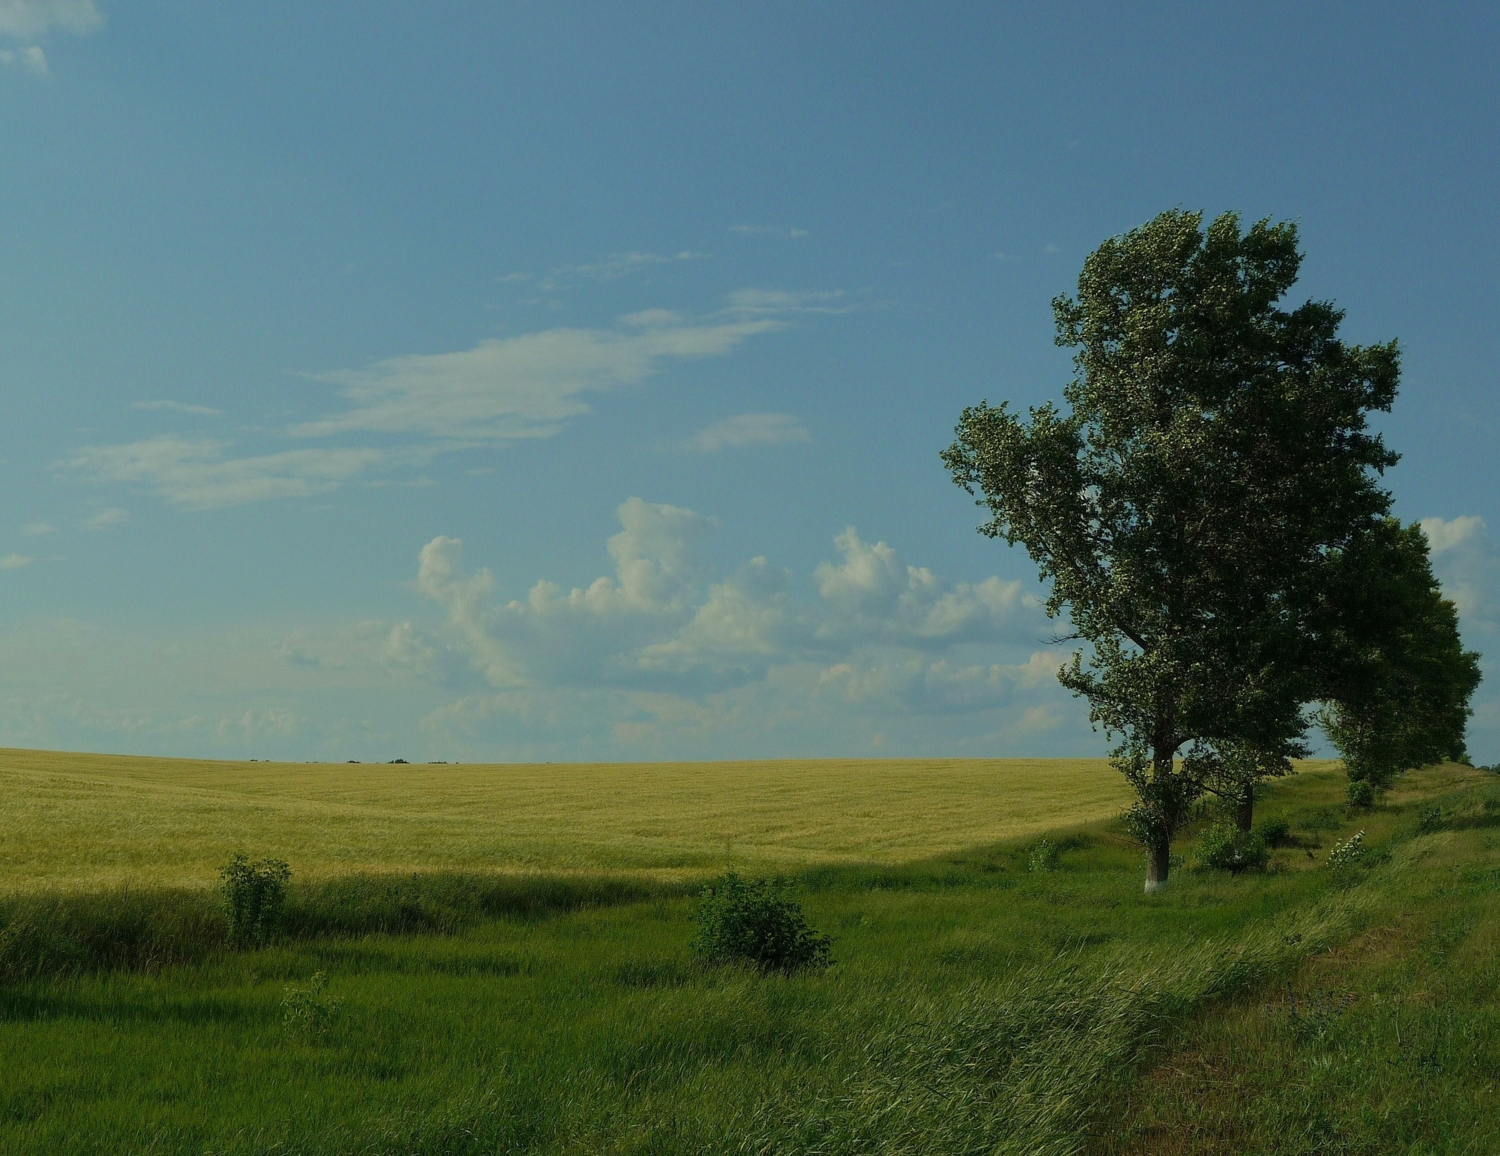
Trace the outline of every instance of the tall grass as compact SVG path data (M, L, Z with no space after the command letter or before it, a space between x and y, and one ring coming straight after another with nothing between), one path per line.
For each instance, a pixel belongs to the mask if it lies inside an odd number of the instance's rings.
M487 919L528 918L685 893L687 885L611 876L479 875L451 872L403 875L370 874L291 883L281 921L271 938L291 941L384 934L454 934ZM110 969L147 971L202 961L225 949L230 936L229 921L218 893L183 889L117 889L96 894L30 895L0 900L0 979L14 981L73 975Z

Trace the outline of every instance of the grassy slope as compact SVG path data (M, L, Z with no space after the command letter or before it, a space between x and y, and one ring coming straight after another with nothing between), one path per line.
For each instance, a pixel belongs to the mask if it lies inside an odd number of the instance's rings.
M743 866L907 861L1047 829L1062 815L1080 823L1117 814L1128 788L1101 760L832 760L747 763L463 766L230 763L0 750L0 847L6 848L0 893L119 886L206 886L235 849L285 858L303 878L356 871L627 870L671 877L699 876L732 861Z
M1258 879L1181 872L1162 896L1141 896L1139 855L1109 824L1077 831L1056 874L1027 874L1024 844L1002 844L905 866L825 866L803 872L810 918L837 936L834 970L788 980L689 967L690 902L673 896L543 918L491 920L455 936L313 940L152 974L104 973L0 988L0 1151L309 1152L1073 1152L1088 1137L1103 1151L1235 1151L1476 1152L1499 1129L1493 955L1500 785L1454 769L1415 775L1397 805L1357 819L1391 855L1375 869L1337 876L1317 866L1331 841L1351 831L1336 774L1312 773L1278 786L1265 812L1288 814L1306 845L1277 853L1281 871ZM283 1027L278 1006L286 983L298 983L325 969L343 1014L322 1038ZM1410 1015L1425 1006L1432 1014L1397 1047L1398 1071L1357 1041L1330 1050L1328 1033L1384 1030L1375 1007ZM1328 987L1344 960L1357 1011L1277 1012L1289 974L1304 992ZM1214 1092L1196 1118L1176 1097L1205 1094L1188 1056L1220 1074L1240 1064L1245 1095ZM1422 1146L1379 1147L1381 1110L1420 1108ZM1447 799L1436 829L1414 837L1415 810L1427 798ZM1144 1061L1156 1079L1133 1089L1120 1079ZM1264 1146L1244 1118L1269 1109Z
M1443 1153L1490 1154L1500 1149L1500 780L1452 767L1417 776L1394 792L1379 825L1422 834L1398 850L1366 929L1335 950L1317 954L1282 981L1237 1004L1199 1015L1171 1035L1165 1054L1111 1106L1094 1128L1090 1150L1099 1156L1200 1154Z

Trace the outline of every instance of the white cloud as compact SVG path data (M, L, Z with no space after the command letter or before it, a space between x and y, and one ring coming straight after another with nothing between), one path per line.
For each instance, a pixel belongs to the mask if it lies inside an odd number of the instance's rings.
M673 254L636 251L616 253L594 262L562 266L553 269L538 282L538 288L544 292L551 293L566 289L570 284L582 281L593 283L608 283L633 275L666 266L710 259L710 254L688 250L683 250ZM517 282L531 280L526 274L512 274L499 279L503 282Z
M297 450L240 458L227 458L224 453L231 443L206 438L192 439L165 436L123 445L85 447L58 467L97 481L139 484L173 503L191 509L207 509L277 498L298 497L324 492L376 470L392 468L426 456L413 451L390 451L371 448L324 448Z
M1036 622L1031 612L1039 608L1036 598L1025 595L1020 581L1004 582L993 576L977 584L949 584L927 569L906 565L894 549L883 542L867 544L851 526L834 540L843 557L840 563L824 562L814 573L824 603L831 611L819 627L819 637L832 642L881 641L923 648L947 646L956 640L987 641L1002 637L1022 618Z
M811 441L809 433L796 418L790 415L773 413L750 413L725 419L698 432L689 442L690 448L702 452L714 452L724 448L754 445L773 445Z
M1437 517L1423 518L1420 523L1429 540L1434 570L1443 585L1445 594L1458 606L1465 627L1490 633L1500 627L1496 612L1500 605L1500 553L1482 518L1475 516L1460 516L1452 519Z
M851 528L836 539L844 560L817 568L817 597L798 599L791 573L757 556L722 581L708 581L692 549L714 523L689 510L630 499L617 510L623 530L608 542L616 573L568 591L551 582L539 581L523 599L500 602L490 571L463 572L460 541L436 537L422 550L417 589L445 609L450 636L491 686L507 692L601 688L674 694L692 699L725 689L765 683L779 669L807 668L817 690L840 684L839 697L850 704L879 700L890 710L986 710L1052 681L1059 659L1036 654L1012 664L961 657L978 644L1015 646L1030 635L1033 642L1043 619L1035 599L1021 596L1020 585L991 578L976 584L946 582L925 568L907 567L885 543L865 544ZM436 643L405 628L389 644L395 660L413 668L430 666Z
M29 523L22 527L22 533L28 536L45 536L56 532L56 527L44 522Z
M164 411L177 412L191 415L212 416L222 416L222 411L216 408L201 405L187 404L169 400L150 400L148 401L136 401L131 404L132 409L148 411Z
M744 316L804 313L842 314L852 312L855 306L843 303L845 295L842 290L824 291L794 291L747 288L732 292L729 297L729 312Z
M511 338L485 340L466 352L396 357L359 370L345 370L315 375L317 380L338 384L352 405L348 411L294 427L293 435L315 437L352 431L409 434L466 442L497 441L553 436L565 419L590 412L586 396L638 383L671 361L727 355L749 336L776 329L780 323L769 317L727 319L714 324L681 324L664 312L631 316L631 331L558 329Z
M744 224L739 224L730 227L730 231L741 234L773 236L788 239L797 239L807 236L809 231L805 229L793 228L784 228L776 226Z
M1479 543L1487 535L1487 528L1482 518L1475 516L1460 516L1449 521L1439 517L1423 518L1420 523L1428 539L1432 553L1438 554Z
M104 17L93 0L0 0L0 35L26 42L42 39L52 29L79 34L91 33L103 27Z
M131 515L127 510L112 507L100 510L83 521L82 525L85 530L95 531L123 523L129 520Z
M8 570L19 569L30 565L36 560L30 556L13 553L0 557L0 570Z
M311 379L340 386L348 408L284 431L300 439L359 434L404 438L408 445L298 449L233 457L229 441L165 435L127 444L83 447L56 467L96 481L141 485L179 506L201 509L320 494L377 472L426 464L438 453L557 435L568 420L590 412L590 396L634 385L676 362L729 355L748 338L787 326L786 316L802 312L846 312L839 293L743 290L731 296L729 308L698 322L661 308L626 314L615 329L557 328L509 338L488 339L465 351L393 357L364 367L308 375ZM775 415L743 415L740 424L714 433L719 445L799 439L806 434ZM160 400L136 402L136 408L213 415L209 407ZM684 253L660 260L687 260L700 255Z
M44 50L36 44L16 50L0 50L0 66L19 67L23 70L37 76L50 76L50 70Z

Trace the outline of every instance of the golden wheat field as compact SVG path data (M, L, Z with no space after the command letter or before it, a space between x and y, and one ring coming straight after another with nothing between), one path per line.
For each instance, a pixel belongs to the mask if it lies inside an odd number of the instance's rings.
M1127 784L1102 760L826 760L642 764L432 765L247 763L5 750L0 755L0 891L89 889L113 885L212 884L219 865L237 850L286 859L302 877L361 870L619 870L690 876L729 865L754 868L827 862L898 862L1109 816L1127 802Z

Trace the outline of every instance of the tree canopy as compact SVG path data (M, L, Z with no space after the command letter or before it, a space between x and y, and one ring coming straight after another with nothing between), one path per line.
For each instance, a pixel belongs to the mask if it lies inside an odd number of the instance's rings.
M1225 213L1204 227L1201 213L1174 210L1102 245L1086 259L1075 296L1055 299L1056 343L1075 350L1075 378L1064 388L1065 410L1049 402L1020 417L1004 403L966 408L943 460L953 475L992 515L979 531L1025 548L1050 586L1047 613L1066 618L1080 647L1059 676L1064 685L1088 699L1092 722L1119 740L1113 755L1139 796L1128 818L1148 852L1148 890L1167 879L1170 841L1202 787L1202 762L1216 748L1247 744L1265 766L1302 752L1306 704L1320 694L1313 655L1330 556L1345 554L1390 511L1380 475L1397 460L1367 424L1371 411L1389 411L1398 389L1399 355L1395 342L1358 347L1339 340L1342 311L1316 300L1285 311L1278 304L1295 282L1301 260L1295 225L1261 220L1243 231L1237 214Z

